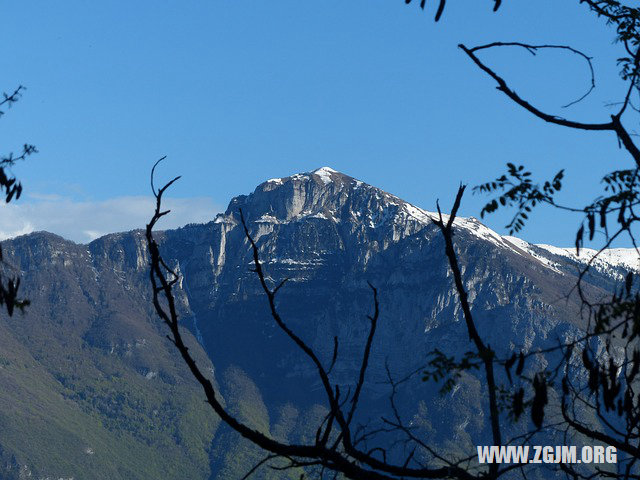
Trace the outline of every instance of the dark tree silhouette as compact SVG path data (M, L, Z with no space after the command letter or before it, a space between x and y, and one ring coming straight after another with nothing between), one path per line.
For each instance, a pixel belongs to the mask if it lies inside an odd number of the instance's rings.
M614 446L623 454L615 468L559 464L554 467L563 470L569 478L640 478L637 466L640 450L640 282L630 272L612 297L594 302L582 284L597 255L593 256L579 273L575 290L580 297L585 330L578 338L542 350L496 353L484 340L472 312L458 260L455 239L456 217L466 187L460 186L448 219L438 210L438 217L433 219L444 240L446 254L472 348L460 360L435 350L423 372L426 380L444 380L445 388L453 386L463 371L483 369L493 445L526 445L547 431L563 432L566 438L581 438ZM204 391L210 406L228 426L265 451L265 458L248 473L247 478L265 463L275 468L301 467L323 479L326 471L353 479L400 479L417 478L496 479L514 471L525 476L529 464L480 465L472 460L476 452L453 460L421 439L403 419L394 398L401 382L388 373L391 415L383 419L385 429L355 429L352 424L366 377L380 307L375 287L371 285L373 312L369 317L370 326L353 392L344 392L331 381L330 373L339 352L336 338L331 365L325 366L311 347L298 336L278 311L275 300L286 280L271 287L248 224L240 211L247 244L252 253L254 270L267 300L272 319L314 367L324 391L328 414L317 426L315 441L303 445L280 441L243 423L224 406L212 381L199 368L183 341L173 291L180 274L166 265L152 231L159 219L170 212L162 210L162 196L178 177L157 190L153 185L154 168L152 172L152 187L157 207L145 231L151 259L151 280L155 310L170 329L170 338ZM573 129L611 132L630 158L631 167L611 172L603 178L604 192L584 207L559 204L554 197L562 187L564 170L542 184L533 183L531 171L509 163L505 174L473 190L498 195L483 207L481 216L509 206L516 211L508 227L513 233L521 230L537 205L546 204L583 216L574 242L579 253L586 237L604 236L600 253L623 235L636 245L634 227L640 218L635 213L640 200L640 151L625 119L640 110L632 101L640 91L640 10L615 0L581 0L590 11L612 25L624 54L618 61L622 79L627 82L627 90L613 113L601 122L587 122L549 114L518 94L503 77L482 60L481 53L492 48L521 48L533 54L543 49L559 49L584 58L590 73L590 86L565 108L583 100L596 88L590 56L567 45L533 45L515 41L491 43L473 47L459 47L480 70L493 79L507 99L547 123ZM410 453L399 463L391 462L387 443L375 444L379 433L396 433ZM522 435L505 439L505 424L519 419L527 409L534 428ZM531 357L549 355L560 360L540 372L526 373L525 366ZM560 401L550 423L550 391L557 391ZM447 1L439 0L435 18L439 21ZM585 417L584 411L594 414L597 425ZM500 0L494 2L494 9L500 8Z
M497 87L508 99L538 118L553 125L588 131L609 131L614 134L619 146L628 153L630 164L628 168L612 171L603 177L604 192L585 206L562 205L555 200L556 193L562 188L563 170L541 185L534 183L526 167L507 164L507 173L476 188L477 192L499 194L482 208L482 215L507 207L515 208L515 213L507 227L512 233L521 230L535 207L542 204L580 214L582 218L575 237L576 254L580 252L586 237L592 242L597 234L603 237L602 247L589 260L579 273L576 288L582 303L582 314L586 327L583 337L559 345L554 349L562 353L563 361L555 367L539 373L531 384L533 388L532 403L537 409L538 426L542 425L546 404L546 388L559 387L561 391L561 414L567 431L579 434L588 439L614 446L625 454L616 472L604 471L596 466L595 476L621 478L639 478L637 463L640 458L640 348L640 284L631 271L611 298L599 301L591 300L583 289L583 281L596 258L617 239L625 236L635 246L640 258L636 240L637 206L640 201L640 150L634 138L636 134L625 125L640 112L633 100L640 92L640 8L615 0L580 0L594 13L615 28L617 42L621 45L622 53L618 61L621 77L627 84L626 92L619 102L610 104L617 110L602 122L588 122L565 118L542 111L511 88L503 76L481 60L482 50L507 47L521 47L534 54L539 48L563 48L586 59L591 70L591 89L575 101L580 101L595 88L593 72L589 56L570 47L551 45L536 46L515 42L496 42L475 47L459 46L480 70L496 81ZM564 469L571 478L592 478L593 473L578 469L575 465L563 465ZM513 396L513 403L522 405L523 389ZM600 421L598 426L586 418L592 414ZM560 378L559 386L547 380L553 377ZM513 359L503 361L508 370L513 364Z
M20 153L14 154L13 152L0 156L0 191L5 197L5 202L8 203L19 198L22 192L22 185L14 176L9 173L9 169L17 162L25 159L30 155L37 152L35 146L28 144L24 144ZM2 249L0 245L0 262L2 267L0 270L0 306L4 306L9 315L12 316L16 308L22 310L30 303L25 299L19 299L18 291L20 284L20 278L11 274L12 267L3 260ZM20 97L26 87L19 86L11 93L3 93L0 102L0 117L4 115L6 108L10 108Z

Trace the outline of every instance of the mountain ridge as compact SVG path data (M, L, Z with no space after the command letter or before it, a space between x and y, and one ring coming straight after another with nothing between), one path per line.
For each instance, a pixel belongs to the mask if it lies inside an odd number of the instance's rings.
M360 188L370 190L384 199L401 207L400 215L406 217L398 219L402 221L410 217L426 226L439 217L438 213L429 211L416 206L396 196L329 167L325 166L306 173L299 173L286 177L270 179L258 185L252 194L234 197L225 212L217 215L214 222L220 222L221 217L233 216L234 211L241 207L240 202L245 201L249 196L273 191L290 183L310 181L321 182L325 187L334 182L341 191L346 188L349 193ZM474 217L457 217L453 225L473 233L480 238L493 242L497 245L516 250L528 254L545 265L554 268L554 261L541 255L540 250L546 251L553 256L564 256L585 266L597 251L589 248L582 248L580 257L573 253L574 248L531 243L517 237L501 235L487 227ZM612 248L600 253L593 268L622 267L640 272L640 253L634 248ZM321 215L326 212L311 209L305 215L303 210L293 213L290 217L278 219L265 212L258 221L266 222L289 221L311 215ZM335 211L329 217L335 219ZM445 222L449 215L443 214Z
M242 207L249 230L257 244L268 282L290 279L278 295L278 308L283 319L313 348L322 362L331 362L335 337L339 338L339 353L330 380L347 392L356 378L372 305L368 281L379 289L380 319L356 423L378 418L388 402L387 368L396 375L418 370L434 347L452 356L470 347L438 228L431 222L432 214L381 190L325 167L315 171L263 182L251 194L238 196L213 221L155 233L165 260L182 275L174 290L180 318L193 351L220 384L221 394L247 421L268 433L301 442L309 426L324 416L322 390L314 369L272 321L262 289L251 267L252 255L238 216ZM34 475L83 478L150 479L166 469L165 478L182 478L172 464L188 461L195 478L222 479L244 474L258 453L216 420L165 335L164 326L153 313L148 278L148 254L142 230L105 235L87 244L78 244L53 234L37 233L2 242L5 257L21 273L24 294L33 301L24 317L13 317L1 323L7 335L0 335L0 386L13 385L24 377L23 364L38 372L39 383L22 385L21 395L10 388L0 389L0 407L16 410L16 418L0 416L0 450L16 460L10 465L27 466ZM454 240L473 312L483 338L500 352L528 351L574 335L579 325L579 301L570 295L580 260L498 235L474 219L460 219ZM470 375L449 396L441 397L435 387L416 378L403 389L397 404L419 420L425 439L451 452L471 449L486 436L488 427L482 413L481 377ZM72 447L52 440L35 452L2 432L16 432L25 418L37 418L34 429L56 439L55 425L21 404L24 395L39 399L62 398L53 410L57 416L85 426ZM608 264L585 278L587 294L606 295L627 270L624 264ZM120 470L113 465L121 451L106 449L114 437L124 438L127 451L153 457L157 465L138 466L130 453ZM2 358L3 351L23 352L23 357ZM101 476L87 475L91 468L101 468ZM59 461L67 455L78 463Z
M336 170L327 165L308 172L298 173L285 177L273 178L259 184L251 194L233 197L225 211L217 214L210 222L187 224L174 230L197 225L205 225L212 222L219 223L222 218L232 216L240 207L240 203L248 197L257 193L270 192L290 182L301 182L313 180L326 186L332 182L342 188L348 183L357 188L371 189L387 200L400 206L405 217L410 217L425 225L438 217L437 213L416 206L392 194ZM589 248L582 248L580 256L574 255L574 247L561 247L553 245L531 243L521 238L507 235L501 235L483 224L476 217L457 217L454 224L461 228L473 232L479 237L510 248L514 248L530 255L535 259L552 268L555 262L539 253L542 250L553 256L563 256L581 264L586 264L597 251ZM624 267L640 272L640 255L635 248L612 248L599 253L599 257L593 268ZM105 238L137 232L143 232L143 228L133 230L109 233L86 243L77 243L62 236L48 231L36 231L6 239L11 240L27 236L48 234L78 245L90 245ZM265 214L258 220L265 223L277 221L287 221L303 218L303 212L294 212L290 218L281 219ZM305 215L318 215L320 219L325 212L313 211ZM443 214L444 220L448 219L448 214Z

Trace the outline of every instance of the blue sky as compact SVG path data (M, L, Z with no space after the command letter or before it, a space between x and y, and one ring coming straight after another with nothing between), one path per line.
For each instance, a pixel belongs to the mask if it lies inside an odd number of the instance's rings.
M565 110L559 107L583 94L590 84L586 64L577 57L553 51L534 57L516 48L484 55L522 95L554 113L586 121L606 121L611 111L604 103L618 100L623 90L614 62L621 52L612 42L614 33L575 0L509 1L495 14L489 0L450 0L440 23L433 23L433 11L424 12L399 0L328 0L321 2L295 0L50 2L0 0L3 23L0 35L3 64L0 91L22 84L28 88L23 98L0 121L1 152L18 149L23 142L35 143L41 152L13 170L24 182L26 194L14 208L0 211L0 236L44 228L82 242L105 232L144 226L149 196L149 170L156 159L167 154L162 176L184 175L172 193L177 211L167 226L212 218L235 195L248 193L266 179L311 170L326 165L384 189L430 211L438 198L447 207L460 181L474 185L502 174L506 162L527 164L541 180L565 167L568 179L562 201L579 206L593 197L604 172L630 165L611 134L573 131L548 125L517 108L456 47L461 42L470 46L496 40L570 44L593 56L598 88L585 102ZM579 218L541 209L520 236L532 242L571 246ZM462 214L478 216L485 197L467 195ZM486 219L489 226L504 234L505 216Z

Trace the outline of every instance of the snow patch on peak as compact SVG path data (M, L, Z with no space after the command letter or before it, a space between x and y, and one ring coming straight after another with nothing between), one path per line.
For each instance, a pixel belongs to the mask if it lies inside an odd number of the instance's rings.
M339 172L332 168L327 166L323 166L325 167L321 167L313 171L312 173L320 174L325 172L330 173L339 173Z
M329 167L325 166L317 169L311 172L313 174L319 176L325 185L332 182L331 174L333 174L340 173L335 170Z

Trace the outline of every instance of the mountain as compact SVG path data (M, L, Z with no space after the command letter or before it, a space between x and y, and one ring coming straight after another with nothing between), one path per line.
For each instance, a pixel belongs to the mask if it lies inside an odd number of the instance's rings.
M150 309L148 290L141 273L146 268L142 252L135 253L142 239L138 234L106 237L88 245L78 245L51 234L37 233L3 243L10 263L18 270L24 285L24 293L33 301L26 314L1 319L0 329L0 479L39 478L89 479L206 478L208 471L208 453L218 421L202 401L199 389L166 341L164 329ZM204 366L209 361L193 339L193 347ZM131 258L140 258L139 264L129 264Z
M314 368L273 323L255 273L251 272L251 253L238 217L242 208L270 282L290 279L278 294L277 304L283 318L329 365L336 336L339 340L338 358L330 376L345 391L354 387L372 308L369 282L377 287L382 311L357 422L376 422L389 405L388 371L395 379L420 370L433 348L459 356L472 349L463 323L439 232L431 220L435 216L390 194L327 167L314 171L266 181L249 194L236 197L212 222L159 233L163 256L183 274L176 293L182 322L200 364L215 377L230 408L245 421L276 437L301 441L312 437L327 407ZM35 233L2 243L5 256L23 278L24 294L33 302L26 314L2 319L0 330L0 478L77 478L144 479L151 478L224 479L241 477L261 456L218 421L204 403L204 396L175 353L151 307L146 244L141 231L109 235L82 246L48 233ZM586 250L579 258L568 250L501 236L472 218L456 220L455 244L480 333L499 353L550 345L580 328L578 300L570 294L578 271L594 253ZM467 374L453 391L441 396L437 385L422 381L418 373L398 391L398 405L428 441L450 452L471 451L488 436L481 376ZM638 270L636 251L619 249L602 256L586 279L588 294L605 297L630 269ZM282 473L265 470L257 478L282 478ZM526 421L512 427L515 432L527 430Z

